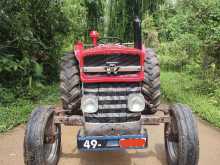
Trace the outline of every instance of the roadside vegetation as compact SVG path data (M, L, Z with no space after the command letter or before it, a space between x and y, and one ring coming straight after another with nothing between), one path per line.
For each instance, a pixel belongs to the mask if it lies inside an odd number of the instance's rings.
M219 102L218 93L220 91L216 91L216 93L210 93L207 94L202 91L201 90L201 83L205 83L199 79L194 75L190 75L187 73L183 72L179 73L180 72L166 71L162 71L161 74L161 84L162 88L163 98L169 102L173 103L176 102L180 102L186 104L190 107L191 107L193 111L199 115L199 116L213 124L217 127L220 127L220 106Z
M164 98L172 102L182 102L189 105L193 111L206 120L218 127L220 127L220 53L220 1L216 0L200 0L188 1L176 1L175 3L164 5L152 16L146 16L146 19L152 19L154 24L152 29L156 29L158 36L156 39L156 44L159 37L160 44L157 48L161 64L162 71L161 76L162 90Z
M0 82L0 132L6 131L21 123L26 122L29 114L36 106L41 104L46 105L58 104L59 100L58 76L59 64L60 59L65 49L71 50L73 41L83 35L84 29L84 21L83 17L85 8L76 0L67 1L39 0L40 1L30 0L26 1L20 0L1 0L0 3Z
M1 88L0 91L1 95L0 110L0 133L8 130L19 124L25 123L27 120L29 115L36 106L45 105L55 105L59 104L59 92L58 85L56 84L52 84L50 85L40 86L33 88L30 90L24 95L17 95L17 92L12 89Z
M132 42L133 38L133 14L135 9L133 8L135 1L127 0L67 0L61 1L41 0L37 1L31 0L1 0L0 3L0 108L0 132L5 131L21 123L26 122L28 115L36 105L43 104L53 104L58 102L59 98L58 81L59 63L64 51L71 50L74 42L78 40L89 43L89 31L96 29L103 35L108 36L119 36L126 42ZM161 78L163 98L170 102L182 102L192 107L193 111L203 118L216 126L220 127L220 0L212 0L142 0L140 3L140 13L142 20L143 41L147 47L152 47L157 50L161 65Z

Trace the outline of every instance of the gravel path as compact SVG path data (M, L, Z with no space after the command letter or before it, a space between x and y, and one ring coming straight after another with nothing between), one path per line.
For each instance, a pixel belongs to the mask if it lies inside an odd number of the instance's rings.
M79 128L75 127L62 127L62 153L59 165L147 165L145 164L154 165L166 165L166 160L164 147L163 136L163 125L158 126L147 126L148 131L149 135L149 147L144 150L132 150L121 152L115 152L93 153L79 153L76 148L76 141L75 137ZM220 161L220 133L219 129L212 128L205 121L198 120L199 133L200 143L200 158L199 165L218 165ZM22 125L4 134L0 134L0 165L23 165L23 146L22 146L25 127L26 126Z

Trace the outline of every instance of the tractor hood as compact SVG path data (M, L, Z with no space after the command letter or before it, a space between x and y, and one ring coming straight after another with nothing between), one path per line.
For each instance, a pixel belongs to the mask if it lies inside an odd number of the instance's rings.
M74 51L76 56L79 62L81 57L82 58L84 56L98 54L113 54L111 53L118 54L131 54L140 55L144 52L142 50L134 48L127 47L123 45L111 44L99 45L95 47L86 49L85 50L82 43L78 43L75 45L75 49Z
M141 49L132 48L124 46L125 45L111 44L99 45L92 48L84 49L83 44L79 43L75 47L74 53L79 63L81 81L85 83L111 82L138 82L143 81L144 74L143 72L144 56L145 54L144 49L140 50ZM109 69L116 69L118 73L111 71L113 70L109 71ZM110 65L115 65L114 68Z
M110 54L114 53L115 55L115 53L120 54L140 54L143 52L140 50L135 48L131 48L121 45L111 44L108 44L104 45L100 45L93 48L87 49L83 51L84 56L85 55L94 54Z

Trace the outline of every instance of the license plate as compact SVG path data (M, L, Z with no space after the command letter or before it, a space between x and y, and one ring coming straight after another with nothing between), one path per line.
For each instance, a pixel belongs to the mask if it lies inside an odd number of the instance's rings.
M141 139L135 138L137 139L121 139L119 142L121 148L130 148L135 147L133 148L138 147L145 147L146 145L146 138L139 138Z
M78 141L78 148L83 149L91 149L104 148L106 147L107 141L103 140L100 140L92 139L90 140L82 140Z

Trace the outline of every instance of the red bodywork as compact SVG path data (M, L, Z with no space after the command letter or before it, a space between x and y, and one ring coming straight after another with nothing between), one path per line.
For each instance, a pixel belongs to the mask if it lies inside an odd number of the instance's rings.
M94 46L97 46L97 41L99 37L99 33L95 31L91 31L90 34L90 36L92 40Z
M84 49L82 42L78 42L75 46L75 54L80 66L80 77L82 82L87 83L109 82L140 82L144 80L144 61L145 51L144 46L142 50L134 48L130 48L122 45L110 44L96 46L92 48L86 49ZM141 71L136 74L128 75L119 75L99 76L92 76L86 75L83 71L84 61L84 57L87 56L99 55L103 55L103 54L107 56L107 55L116 54L123 54L136 55L140 56L140 66L142 66L142 67Z

